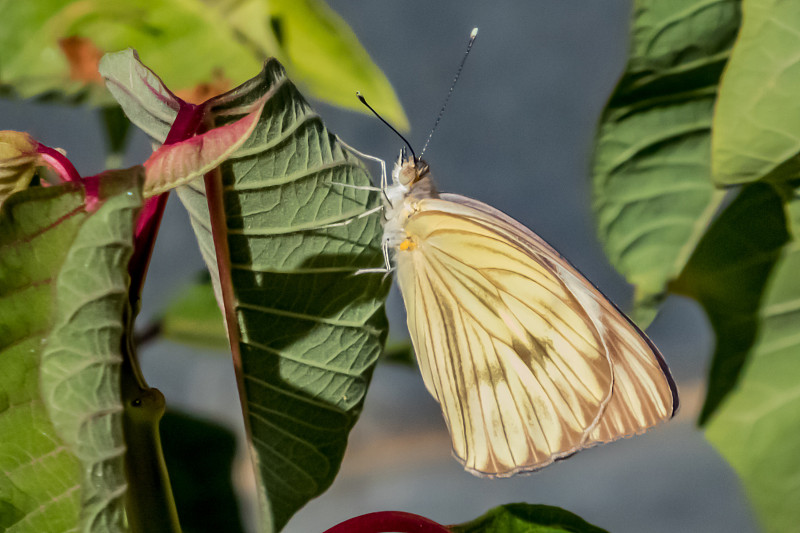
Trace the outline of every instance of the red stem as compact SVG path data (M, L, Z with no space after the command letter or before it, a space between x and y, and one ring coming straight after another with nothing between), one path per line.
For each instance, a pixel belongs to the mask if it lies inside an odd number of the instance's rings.
M410 513L398 511L384 511L371 513L349 519L329 529L324 533L382 533L386 532L405 533L451 533L450 529L424 517Z
M147 199L137 221L134 252L129 264L129 270L131 277L130 298L135 310L137 310L143 284L146 276L155 242L168 198L169 191L154 197ZM180 101L179 111L164 143L165 145L174 144L190 138L200 132L205 110L203 106Z
M58 151L42 144L37 144L37 151L41 156L42 160L55 171L56 171L63 182L80 182L81 178L79 173L65 155Z

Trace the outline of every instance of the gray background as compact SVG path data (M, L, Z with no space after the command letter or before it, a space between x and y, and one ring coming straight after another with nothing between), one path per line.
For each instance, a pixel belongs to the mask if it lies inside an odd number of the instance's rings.
M630 3L619 0L542 0L538 2L448 2L371 0L367 2L334 1L330 5L348 21L366 49L392 82L413 124L410 139L415 147L423 145L460 60L470 30L477 25L481 32L442 122L425 156L441 189L477 198L510 214L547 239L624 309L632 291L607 263L595 235L590 210L588 173L594 129L603 106L625 64ZM317 532L358 514L389 509L418 513L446 524L470 520L497 504L520 501L561 506L612 532L755 532L755 523L736 476L694 426L713 340L702 312L692 302L670 299L648 332L662 350L678 381L683 407L677 419L645 435L587 451L533 475L503 480L474 479L451 458L449 440L439 411L415 371L384 365L377 369L362 417L354 430L341 472L331 489L300 512L285 530L291 533ZM164 391L170 405L200 413L241 432L231 361L219 355L158 341L141 354L148 382ZM0 100L0 128L26 130L46 144L66 148L82 174L102 170L104 146L98 120L83 110ZM143 321L147 321L203 266L185 214L174 196L170 201L144 293ZM315 103L331 129L356 148L391 161L401 143L375 119ZM402 304L395 290L388 301L393 337L406 338ZM136 134L125 163L133 165L145 159L150 149L144 135ZM240 490L249 493L248 466L242 461L235 477Z

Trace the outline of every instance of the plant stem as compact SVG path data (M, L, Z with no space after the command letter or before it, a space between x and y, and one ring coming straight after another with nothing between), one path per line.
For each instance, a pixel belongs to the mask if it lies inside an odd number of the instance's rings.
M121 376L125 439L128 447L126 455L126 470L129 487L126 496L126 509L131 531L135 533L180 533L180 526L168 474L163 456L158 425L165 408L164 396L157 390L148 386L139 367L134 341L134 319L138 313L141 293L160 224L169 194L165 193L146 201L137 221L134 251L129 264L130 279L127 330ZM204 113L203 107L181 102L181 107L165 142L171 144L185 140L196 134L201 126Z

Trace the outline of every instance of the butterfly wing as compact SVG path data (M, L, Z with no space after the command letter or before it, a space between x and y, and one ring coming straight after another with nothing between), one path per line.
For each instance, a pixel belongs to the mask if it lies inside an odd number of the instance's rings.
M485 204L452 194L416 201L414 214L404 223L409 244L395 254L399 284L406 303L409 329L427 389L440 403L452 437L454 453L471 472L494 476L507 476L517 472L538 469L594 443L607 441L642 431L674 412L674 385L657 351L641 332L553 249L528 229Z

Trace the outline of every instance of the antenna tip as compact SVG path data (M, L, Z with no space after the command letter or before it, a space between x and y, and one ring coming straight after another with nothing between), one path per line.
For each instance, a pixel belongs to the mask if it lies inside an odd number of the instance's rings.
M471 31L470 38L472 40L474 40L476 37L478 33L478 28L476 27Z

